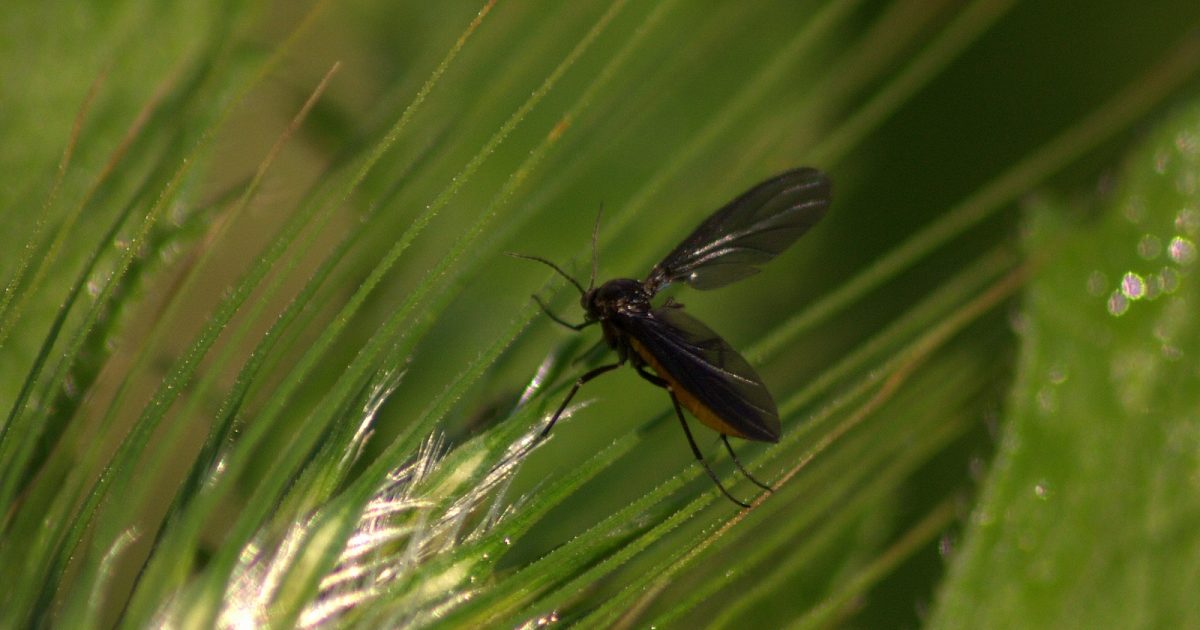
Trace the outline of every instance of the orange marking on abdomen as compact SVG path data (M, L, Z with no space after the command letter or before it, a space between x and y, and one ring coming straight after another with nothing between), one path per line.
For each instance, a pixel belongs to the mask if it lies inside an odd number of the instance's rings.
M630 345L645 362L654 370L657 375L668 383L681 405L700 421L707 426L723 434L741 438L747 438L745 434L728 423L709 407L705 405L689 391L681 385L676 378L668 373L656 357L650 353L642 343L630 335L628 337Z

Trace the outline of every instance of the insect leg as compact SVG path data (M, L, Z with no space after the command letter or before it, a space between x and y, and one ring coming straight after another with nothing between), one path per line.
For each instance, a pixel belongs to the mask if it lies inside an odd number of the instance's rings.
M551 318L555 322L567 328L578 331L596 322L596 320L587 321L577 324L571 324L553 313L537 295L531 296L547 316Z
M730 438L725 433L721 433L721 442L725 442L725 449L730 452L730 457L733 461L733 466L737 466L750 481L754 481L755 485L762 488L768 492L775 492L773 488L754 478L742 464L730 443ZM671 384L666 382L666 380L645 371L643 367L638 367L637 372L643 378L665 390L671 391L671 400L676 403L676 412L679 412L679 403L674 400L674 393L671 389ZM692 452L696 452L696 458L700 461L700 453L696 448L696 444L692 442ZM684 424L684 431L688 431L688 425ZM683 422L683 415L679 415L679 420ZM738 500L734 499L738 504L745 505ZM688 439L691 440L691 433L688 433ZM709 476L712 476L712 470L709 470ZM708 468L707 462L703 468ZM721 486L720 481L716 485ZM725 491L724 486L720 490Z
M595 378L622 365L622 361L616 363L600 366L589 371L579 377L545 428L538 436L539 441L546 437L571 400L582 385Z
M662 388L671 391L669 383L664 379L648 372L645 370L644 366L639 366L637 369L637 373L644 379L654 385Z
M759 481L746 470L738 458L728 440L728 436L722 433L721 438L735 465L750 481L769 492L773 492L773 488Z
M680 422L696 460L702 465L710 478L725 496L738 505L745 509L749 509L750 505L739 500L732 496L721 483L707 462L703 457L686 422L679 401L671 387L667 387L678 418Z

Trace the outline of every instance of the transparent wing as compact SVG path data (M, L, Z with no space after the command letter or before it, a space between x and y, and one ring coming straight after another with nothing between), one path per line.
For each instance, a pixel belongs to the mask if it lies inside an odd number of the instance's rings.
M759 267L786 249L823 216L831 200L831 183L824 174L812 168L799 168L778 175L757 185L715 212L678 246L652 269L644 284L652 294L668 284L681 280L698 289L715 288L756 273Z
M776 406L769 392L757 374L744 358L712 330L677 306L666 306L652 310L648 316L619 318L618 325L637 342L634 347L661 377L674 382L682 391L680 399L702 422L721 432L753 440L774 442L779 440L781 426ZM708 417L704 410L710 411L714 417Z

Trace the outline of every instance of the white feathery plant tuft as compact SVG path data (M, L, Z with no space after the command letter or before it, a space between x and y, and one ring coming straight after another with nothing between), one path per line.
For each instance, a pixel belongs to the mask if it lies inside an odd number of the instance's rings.
M414 579L419 569L462 543L477 540L517 511L524 499L507 499L505 490L523 459L539 445L540 424L536 424L507 446L496 460L472 457L467 462L454 458L440 433L429 434L412 460L388 473L360 512L352 533L346 538L333 567L320 578L318 590L296 622L303 628L324 628L353 616L359 607L371 602L371 623L402 624L432 617L470 598L474 579L463 566L451 566L439 572L440 579ZM271 620L271 607L285 587L289 572L314 554L324 552L322 531L331 522L318 512L291 525L281 537L262 532L244 548L225 595L218 623L223 628L259 627ZM399 383L402 372L379 377L362 409L363 413L343 463L349 465L362 453L376 412ZM519 408L540 385L544 365L518 404ZM477 479L469 469L489 461L499 462ZM566 409L564 420L586 405L586 401ZM160 616L161 621L180 618L177 611Z

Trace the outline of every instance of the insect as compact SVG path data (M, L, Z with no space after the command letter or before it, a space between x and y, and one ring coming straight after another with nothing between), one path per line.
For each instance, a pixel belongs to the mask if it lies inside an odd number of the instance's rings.
M534 299L553 321L577 332L599 322L605 342L616 352L617 361L594 368L580 375L538 438L546 437L582 385L629 362L643 379L667 391L696 460L725 496L742 507L750 507L727 492L700 452L682 410L686 409L699 421L718 432L736 467L751 481L767 491L772 489L749 474L740 462L728 440L729 436L764 442L778 442L782 427L775 402L755 370L724 339L684 311L683 305L670 299L657 308L651 303L655 295L672 282L683 282L702 290L720 287L756 273L760 266L785 250L823 216L831 201L831 182L822 172L811 168L796 168L759 183L712 214L648 273L643 281L623 277L594 286L597 267L596 244L599 216L593 234L592 276L587 289L550 260L518 253L509 255L546 264L577 287L585 320L575 325L552 313L536 295Z

